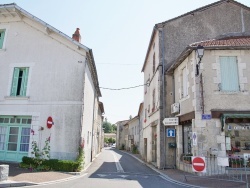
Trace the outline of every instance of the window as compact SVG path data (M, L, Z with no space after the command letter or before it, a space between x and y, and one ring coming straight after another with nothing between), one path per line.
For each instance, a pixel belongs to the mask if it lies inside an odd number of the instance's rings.
M153 75L155 71L155 52L153 55Z
M0 30L0 49L4 48L3 47L4 38L5 34L5 30Z
M28 152L29 148L30 134L30 128L22 128L21 133L20 149L20 151L24 152Z
M228 57L224 56L226 57L219 57L220 63L221 80L220 89L222 91L239 91L239 80L238 71L237 58L232 56L233 57Z
M152 106L152 112L156 111L155 110L155 90L154 88L152 95L152 103L153 101Z
M27 84L28 78L28 74L29 68L14 68L14 72L13 77L11 91L11 96L26 96Z
M188 83L187 72L186 67L184 67L181 71L181 96L182 98L187 96L188 94L187 81Z
M183 125L183 153L188 154L192 153L191 152L191 148L192 136L192 128L191 124L185 124L187 125Z

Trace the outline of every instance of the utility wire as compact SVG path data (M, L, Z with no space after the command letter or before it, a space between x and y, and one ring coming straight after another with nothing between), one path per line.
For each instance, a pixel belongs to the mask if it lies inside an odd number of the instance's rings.
M135 86L124 88L110 88L100 87L98 88L109 90L120 90L131 89L144 86L149 84L150 83L146 83L146 84Z

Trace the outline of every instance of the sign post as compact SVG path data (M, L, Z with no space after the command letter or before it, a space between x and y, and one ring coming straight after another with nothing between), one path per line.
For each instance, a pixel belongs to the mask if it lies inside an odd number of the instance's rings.
M206 172L206 168L205 157L199 157L196 156L192 157L192 168L193 172Z

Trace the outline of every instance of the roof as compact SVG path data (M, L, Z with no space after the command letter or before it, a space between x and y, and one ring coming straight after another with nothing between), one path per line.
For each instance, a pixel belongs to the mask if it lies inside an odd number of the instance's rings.
M190 15L192 15L197 12L201 12L213 7L220 5L224 3L232 3L250 11L250 7L245 6L245 5L238 2L234 0L220 0L214 3L210 4L207 5L194 10L186 13L177 17L171 19L157 24L153 27L153 29L150 40L146 55L143 66L141 72L143 72L145 68L147 59L149 54L151 45L152 45L155 34L158 31L162 28L167 24L171 22L179 19L180 18Z
M46 33L51 36L52 32L57 35L64 39L66 43L70 43L74 45L76 45L76 49L73 49L78 53L80 53L81 48L82 49L88 53L89 53L90 64L89 62L91 72L92 74L92 78L94 82L95 87L99 97L101 96L101 91L100 91L98 79L97 72L94 59L92 50L89 48L70 37L55 28L47 23L36 17L23 9L15 4L16 3L13 3L9 4L0 4L0 18L4 16L4 18L9 16L13 18L17 17L18 18L23 19L21 18L26 17L44 26Z
M248 36L231 36L219 39L214 39L200 42L191 44L190 46L193 47L198 47L196 46L200 45L204 47L213 47L211 48L220 47L236 47L249 46L250 44L250 35Z
M142 103L144 102L140 103L138 112L138 116L140 116L140 112L143 111L143 107L144 103Z
M249 50L250 48L250 33L231 33L233 34L228 34L223 36L217 37L219 38L209 40L192 43L193 44L188 45L185 49L176 60L174 64L167 70L168 75L169 74L173 73L174 69L178 67L189 55L194 50L196 50L197 46L200 45L204 47L204 50L240 50L245 49Z

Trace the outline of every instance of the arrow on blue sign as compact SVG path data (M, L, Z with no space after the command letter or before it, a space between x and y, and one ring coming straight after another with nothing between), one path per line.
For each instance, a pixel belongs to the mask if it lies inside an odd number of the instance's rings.
M167 137L175 137L175 129L167 129Z

